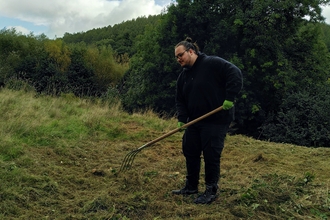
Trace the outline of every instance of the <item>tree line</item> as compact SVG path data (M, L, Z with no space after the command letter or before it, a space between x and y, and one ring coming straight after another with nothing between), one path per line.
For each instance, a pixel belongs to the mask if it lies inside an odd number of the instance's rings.
M29 85L28 86L38 92L51 95L59 95L62 93L72 93L78 96L99 96L106 92L110 86L114 86L120 81L128 67L128 58L124 59L125 55L116 55L111 47L102 45L101 46L89 45L82 42L75 44L66 44L62 39L50 40L44 35L38 36L29 35L25 36L17 33L15 29L9 30L0 30L0 85L15 88ZM120 58L120 62L115 60Z
M169 6L159 15L139 18L116 25L73 34L66 33L62 39L49 40L44 36L21 36L13 30L2 30L0 36L1 61L0 82L3 86L14 85L23 81L31 86L38 92L56 95L66 92L72 92L79 96L115 96L120 99L125 110L132 112L151 108L161 116L175 116L174 92L176 80L181 70L174 57L174 45L188 36L197 42L202 52L211 55L217 55L231 61L242 70L244 78L244 87L236 103L236 119L231 132L248 135L260 139L316 147L330 147L330 116L328 110L330 106L330 56L329 52L330 26L324 23L324 19L321 15L321 5L329 4L330 0L289 0L275 1L271 0L261 1L233 0L179 0Z

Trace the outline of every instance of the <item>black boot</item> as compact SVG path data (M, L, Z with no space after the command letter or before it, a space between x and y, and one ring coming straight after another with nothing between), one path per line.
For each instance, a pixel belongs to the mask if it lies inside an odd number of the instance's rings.
M194 203L199 204L209 204L213 202L216 199L217 195L216 195L218 187L217 185L206 185L206 189L204 193L197 198L194 202Z
M196 187L194 187L190 185L189 184L187 180L186 183L185 187L181 189L175 190L172 191L172 194L183 195L189 195L198 193L198 189L197 185Z

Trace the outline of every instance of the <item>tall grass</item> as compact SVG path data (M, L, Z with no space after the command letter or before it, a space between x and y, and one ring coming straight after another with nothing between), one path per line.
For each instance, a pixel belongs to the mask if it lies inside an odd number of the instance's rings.
M194 196L183 197L170 195L172 190L183 186L185 178L185 163L181 151L181 133L177 133L159 142L138 154L133 164L133 168L125 173L118 173L123 157L129 152L175 128L176 119L160 119L151 111L129 114L124 112L118 102L99 100L80 99L68 94L58 97L40 96L32 92L16 91L1 89L0 97L0 219L225 219L327 219L330 215L329 175L330 171L330 148L309 148L292 145L258 141L244 136L227 136L222 159L220 191L219 198L210 205L193 205ZM200 190L203 191L204 184L202 171Z

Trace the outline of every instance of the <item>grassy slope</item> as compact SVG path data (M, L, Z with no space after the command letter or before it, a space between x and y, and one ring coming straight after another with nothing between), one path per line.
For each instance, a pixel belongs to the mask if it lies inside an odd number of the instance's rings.
M0 207L0 219L309 219L327 219L330 215L329 175L330 171L330 149L301 147L288 144L278 144L260 141L239 135L227 137L222 159L221 172L220 196L213 204L204 206L193 204L194 196L183 197L170 195L172 190L183 186L185 177L184 159L181 153L181 133L177 133L157 143L138 154L133 164L133 169L121 174L118 170L125 155L132 150L174 129L177 121L159 119L152 112L138 113L130 115L122 111L118 105L108 106L100 103L77 99L69 95L60 98L36 97L34 93L16 92L3 89L0 92ZM203 190L204 183L202 179L200 189Z

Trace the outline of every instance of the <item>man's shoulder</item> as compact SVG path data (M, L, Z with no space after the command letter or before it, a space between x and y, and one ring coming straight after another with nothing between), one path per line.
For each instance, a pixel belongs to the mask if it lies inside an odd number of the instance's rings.
M204 60L201 62L206 63L210 65L224 65L222 64L229 62L224 59L218 56L214 55L205 55L202 60Z

